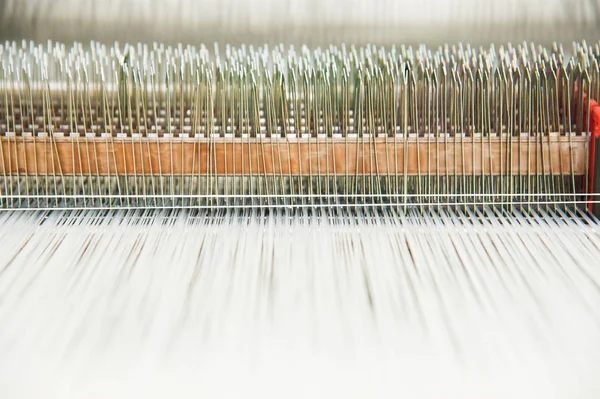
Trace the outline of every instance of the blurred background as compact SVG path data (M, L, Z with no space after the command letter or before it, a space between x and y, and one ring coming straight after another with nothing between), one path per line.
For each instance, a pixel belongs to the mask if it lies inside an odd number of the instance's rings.
M600 37L600 0L372 0L250 0L0 0L0 36L3 40L21 39L71 41L87 42L92 39L107 43L116 41L143 42L161 41L167 44L187 43L275 44L279 43L316 46L342 43L365 44L420 44L437 45L441 43L467 41L477 45L524 41L535 41L541 44L548 44L554 41L568 42L574 40L597 41Z

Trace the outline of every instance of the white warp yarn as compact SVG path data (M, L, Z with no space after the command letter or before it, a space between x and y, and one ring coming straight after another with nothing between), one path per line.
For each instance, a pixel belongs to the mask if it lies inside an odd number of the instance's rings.
M362 398L597 398L600 394L600 232L597 224L546 215L476 218L463 214L416 216L382 215L335 219L273 215L260 219L255 216L192 217L189 212L161 213L44 213L0 213L0 397L5 398L121 398L142 397L272 398L329 397Z

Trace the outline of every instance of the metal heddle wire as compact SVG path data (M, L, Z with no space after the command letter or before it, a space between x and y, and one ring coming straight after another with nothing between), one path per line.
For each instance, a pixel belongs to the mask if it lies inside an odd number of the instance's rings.
M425 47L331 47L327 50L227 47L225 53L191 46L133 45L107 47L94 42L90 46L12 42L0 48L3 73L0 77L0 209L226 207L390 206L400 208L442 206L580 208L597 203L597 194L590 177L590 97L599 97L599 45L575 44L572 58L558 45L548 49L532 44L474 49L468 45L441 47L434 51Z

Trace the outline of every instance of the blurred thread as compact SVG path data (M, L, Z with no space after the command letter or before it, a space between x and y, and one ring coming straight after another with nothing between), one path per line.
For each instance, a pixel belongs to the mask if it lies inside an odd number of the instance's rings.
M600 233L596 222L545 213L510 217L457 213L398 216L385 212L354 217L273 213L266 217L251 213L208 216L191 212L87 212L63 213L0 213L0 326L0 391L20 397L129 397L133 395L149 397L204 395L208 397L494 397L594 398L600 394L597 372L600 332L600 268Z
M280 43L317 46L346 42L356 44L422 44L435 45L448 42L469 41L475 45L497 42L532 40L545 45L553 41L597 40L600 32L600 0L518 0L496 1L464 0L424 0L420 1L402 0L351 1L331 0L246 1L242 0L165 0L88 0L5 0L0 4L1 20L0 37L11 39L82 41L96 40L101 42L124 41L161 42L169 44L180 42L192 44L218 42L236 45L241 43L258 45Z

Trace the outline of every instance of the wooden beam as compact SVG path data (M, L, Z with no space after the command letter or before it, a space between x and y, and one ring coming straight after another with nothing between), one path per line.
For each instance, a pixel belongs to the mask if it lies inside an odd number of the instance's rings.
M543 143L525 137L520 144L515 137L510 144L503 138L493 138L437 139L428 140L412 138L406 141L387 138L365 139L289 139L285 138L265 139L144 138L66 137L42 137L2 136L0 140L0 174L57 175L69 175L196 174L228 175L269 174L293 175L338 174L362 175L379 174L466 174L470 175L505 174L585 174L589 138L580 136L570 137L545 137Z

